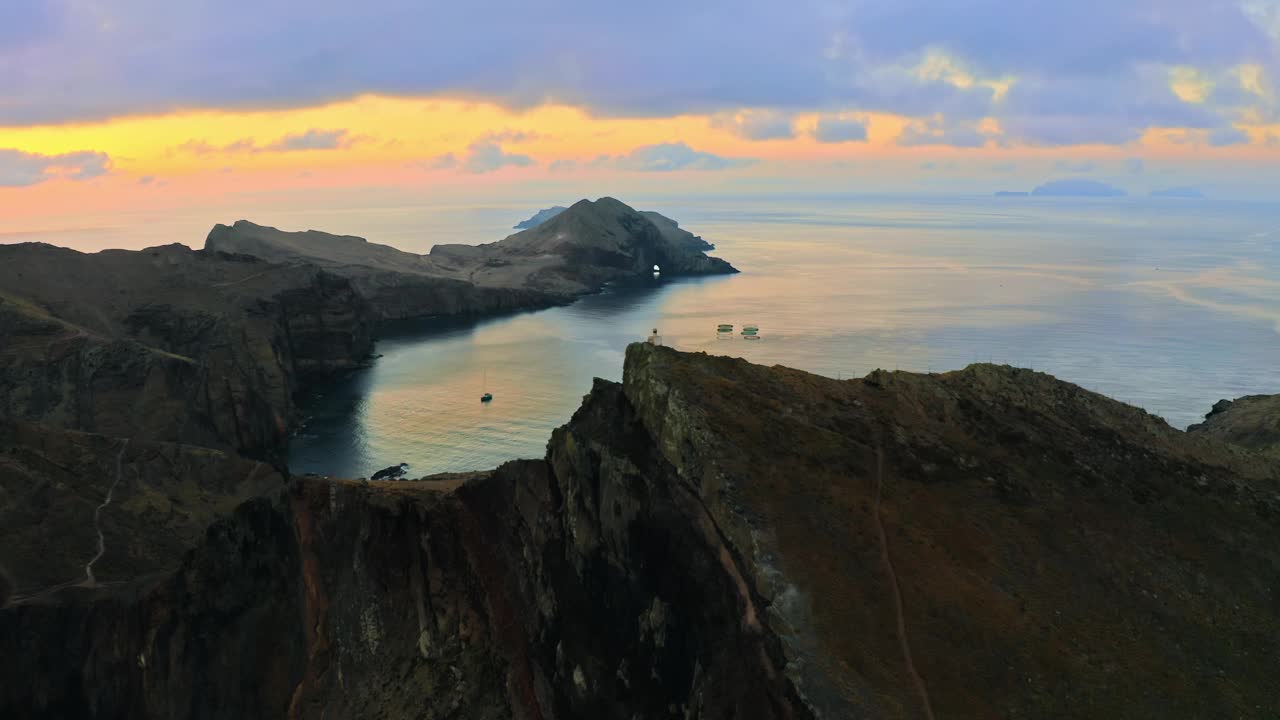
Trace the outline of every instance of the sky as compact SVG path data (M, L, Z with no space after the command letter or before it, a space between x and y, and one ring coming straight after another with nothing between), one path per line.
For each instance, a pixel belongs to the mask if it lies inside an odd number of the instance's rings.
M1194 187L1213 197L1265 198L1280 182L1280 0L947 0L650 0L644 3L565 0L309 0L5 0L0 3L0 213L7 217L59 217L107 209L221 206L236 198L370 196L455 198L564 192L567 198L657 188L678 192L818 191L978 193L1026 189L1057 178L1103 181L1135 195Z

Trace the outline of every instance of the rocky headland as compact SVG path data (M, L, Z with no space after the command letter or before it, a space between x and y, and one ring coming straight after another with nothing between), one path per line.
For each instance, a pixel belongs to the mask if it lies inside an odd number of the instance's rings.
M349 279L381 321L427 316L487 313L561 304L597 290L609 282L651 272L655 264L668 276L726 274L737 272L728 262L703 254L713 247L661 214L637 211L617 200L605 197L595 201L583 200L531 228L493 243L477 245L436 244L427 255L414 254L352 236L340 236L315 231L287 232L242 221L213 228L204 245L208 251L250 255L273 263L312 265Z
M591 718L1250 717L1280 704L1277 593L1280 589L1280 461L1203 433L1179 432L1152 415L1039 373L991 364L931 375L877 371L861 379L838 381L778 367L639 344L628 349L623 383L597 382L573 418L553 434L545 458L509 463L487 473L379 483L297 477L215 522L173 570L142 576L102 558L101 586L22 597L0 613L0 677L24 679L0 686L4 717L360 717Z

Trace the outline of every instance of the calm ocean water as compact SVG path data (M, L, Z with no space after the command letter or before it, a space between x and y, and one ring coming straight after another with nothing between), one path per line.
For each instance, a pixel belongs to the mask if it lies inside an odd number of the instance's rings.
M309 421L292 442L290 469L355 477L404 461L414 474L489 468L512 458L542 456L551 430L569 419L596 376L620 380L624 347L657 326L668 345L795 367L829 376L860 376L877 367L941 372L985 360L1035 368L1157 413L1179 428L1198 420L1218 398L1280 391L1280 207L1235 202L1008 198L925 198L847 197L625 198L636 207L664 212L718 246L716 253L743 271L740 275L692 280L655 280L614 288L566 307L477 321L417 323L379 341L375 366L303 399ZM540 203L477 206L397 207L254 212L252 220L282 227L356 234L421 253L437 242L488 242L502 237ZM38 240L88 249L144 246L177 241L199 246L212 222L236 219L168 213L163 217L115 217L90 226L28 237L8 233L0 241ZM762 340L716 339L717 323L757 324ZM487 406L477 400L485 388L496 396Z
M568 419L596 377L620 380L624 347L657 326L668 345L795 367L834 377L859 376L877 367L941 372L985 360L1035 368L1157 413L1179 428L1198 420L1218 398L1280 391L1280 210L1237 203L996 199L940 200L819 198L764 201L724 199L634 202L637 207L661 210L710 241L743 273L732 277L646 281L582 299L571 306L478 321L424 322L380 340L376 365L305 400L310 420L291 445L291 469L360 477L394 463L409 462L412 475L492 467L508 459L542 456L551 430ZM479 242L498 237L535 207L442 210L431 222ZM403 217L385 216L377 223L366 217L364 235L421 252L423 235ZM762 340L716 339L717 323L757 324ZM485 388L496 396L490 405L477 401Z

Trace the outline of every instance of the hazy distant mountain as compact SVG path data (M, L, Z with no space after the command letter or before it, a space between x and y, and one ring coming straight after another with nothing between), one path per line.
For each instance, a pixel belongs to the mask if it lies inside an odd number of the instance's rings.
M1003 191L997 191L994 195L997 197L1025 197L1030 195L1030 193L1026 191Z
M1205 195L1202 191L1194 187L1184 186L1155 190L1150 193L1150 197L1163 198L1204 199Z
M1031 195L1043 197L1120 197L1128 195L1124 190L1098 181L1083 179L1064 179L1047 182L1031 190Z
M553 206L538 211L534 215L527 219L518 223L513 228L522 230L533 228L555 217L566 210L567 208L563 206Z
M680 228L678 222L659 213L652 211L639 211L641 215L649 219L660 231L664 236L677 244L682 244L695 251L708 251L714 249L714 245ZM558 216L569 208L562 206L553 206L538 211L533 216L513 226L517 229L525 230L534 228Z

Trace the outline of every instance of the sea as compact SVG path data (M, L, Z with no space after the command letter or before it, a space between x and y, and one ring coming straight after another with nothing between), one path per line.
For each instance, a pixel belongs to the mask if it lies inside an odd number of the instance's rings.
M411 476L491 468L508 460L543 456L551 431L568 420L597 377L620 381L625 347L657 330L665 345L800 369L834 378L856 378L878 368L940 373L978 362L1003 363L1042 371L1155 413L1179 429L1200 420L1217 399L1280 391L1280 205L1206 199L791 196L624 197L637 209L658 210L717 246L714 252L742 271L737 275L702 278L649 277L613 285L564 307L482 318L425 320L389 328L379 339L372 367L308 392L299 402L307 421L290 441L290 470L356 478L404 462ZM417 253L438 242L492 242L541 205L508 202L471 205L398 204L384 207L263 211L251 219L286 229L315 229L354 234ZM38 238L8 234L2 241L37 239L54 244L133 247L177 241L199 246L215 218L186 218L150 224L141 236L119 217L97 227L48 231ZM160 237L156 234L203 226L196 237ZM758 340L739 334L745 324L759 327ZM734 325L733 333L717 333L721 323Z

